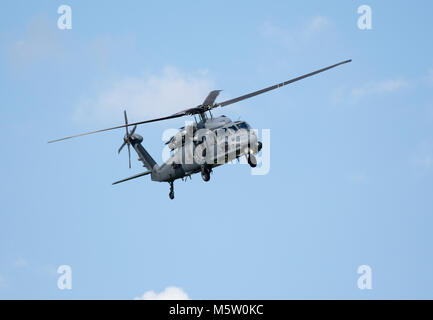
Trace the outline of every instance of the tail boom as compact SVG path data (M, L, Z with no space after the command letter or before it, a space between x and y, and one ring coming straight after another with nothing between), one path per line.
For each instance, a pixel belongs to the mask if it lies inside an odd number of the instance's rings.
M132 145L139 157L139 161L141 161L146 168L150 171L153 171L155 166L157 166L157 164L155 161L146 150L142 145L141 143L143 139L140 135L136 134L134 134L131 138L131 143Z

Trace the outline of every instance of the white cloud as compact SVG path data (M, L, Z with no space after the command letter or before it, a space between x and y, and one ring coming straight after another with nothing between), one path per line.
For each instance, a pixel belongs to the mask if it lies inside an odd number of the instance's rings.
M284 44L284 45L289 46L293 43L295 42L293 34L290 31L280 27L268 21L264 22L260 29L260 34L265 38L271 39L278 40Z
M331 26L331 22L327 17L321 16L316 16L307 22L307 23L304 27L304 33L306 36L310 36L322 31Z
M393 79L375 81L369 82L365 84L355 88L350 88L346 85L340 86L334 89L331 95L331 100L333 104L339 104L346 101L351 102L356 102L362 99L367 97L395 93L407 88L410 86L410 82L406 80L401 78Z
M289 29L281 27L269 21L267 21L261 26L260 31L261 36L268 39L277 41L289 49L298 49L301 44L304 44L310 40L310 39L324 31L329 29L332 24L330 20L326 17L322 16L315 16L306 21L300 25Z
M28 267L29 266L29 262L25 259L21 257L17 259L14 263L15 267L22 268Z
M376 81L371 81L357 87L351 88L346 85L343 85L333 90L331 96L331 100L334 104L338 104L344 101L349 101L354 102L367 97L395 93L402 91L409 88L423 88L433 86L433 67L427 70L426 74L411 79L407 79L402 77L391 79L387 79Z
M154 291L149 291L145 292L142 296L134 298L137 300L189 300L189 298L187 294L180 288L176 287L167 287L166 289L159 293L155 293Z
M364 85L360 87L351 90L351 96L355 99L359 99L368 96L382 94L392 93L407 87L409 85L407 81L403 79L393 79L389 80L385 80L378 82L371 82Z
M94 121L96 120L109 121L122 119L123 110L126 109L131 119L139 120L173 114L184 109L196 106L203 102L209 92L214 89L213 81L209 77L206 71L187 73L181 71L173 67L168 66L164 68L160 74L152 75L148 75L141 77L127 77L114 82L105 89L81 102L76 106L75 118L80 121L87 120Z
M346 85L342 85L334 89L331 95L331 100L333 104L338 104L344 102L356 102L364 98L372 96L376 96L401 92L408 89L412 90L417 89L429 89L433 84L433 68L428 68L424 74L411 78L399 77L374 81L371 81L357 87L350 87Z
M44 17L35 17L29 24L25 33L10 45L9 49L9 53L12 63L16 66L25 66L29 63L38 62L43 59L51 59L62 54L63 50L59 40L60 40L55 28L50 25Z
M426 169L429 169L433 167L433 154L428 154L415 158L415 163L420 166Z

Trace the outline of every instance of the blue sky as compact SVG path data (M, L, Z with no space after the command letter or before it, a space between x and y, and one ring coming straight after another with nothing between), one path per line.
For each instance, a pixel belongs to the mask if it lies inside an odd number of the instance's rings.
M430 40L432 1L370 1L221 1L146 2L142 1L3 1L0 5L0 76L2 156L0 234L0 298L43 298L66 299L110 298L130 299L171 287L179 288L192 299L403 298L433 298L433 253L432 249L433 205L433 44ZM353 63L217 112L248 121L256 129L271 129L271 165L269 175L253 176L246 165L229 165L216 169L209 184L198 177L175 184L176 200L168 200L168 184L151 182L147 177L112 187L111 182L142 171L137 161L129 171L126 153L115 154L122 141L123 131L114 131L55 144L46 144L51 139L122 123L122 109L127 108L131 121L169 114L200 103L211 89L224 89L220 99L228 99L349 58ZM161 163L162 131L184 125L182 119L138 127L148 151ZM72 266L73 290L58 290L56 269L61 265ZM72 7L72 30L57 30L57 8L63 3ZM373 273L373 290L359 290L357 285L359 265L370 265ZM373 30L359 30L357 8L365 3L372 7Z

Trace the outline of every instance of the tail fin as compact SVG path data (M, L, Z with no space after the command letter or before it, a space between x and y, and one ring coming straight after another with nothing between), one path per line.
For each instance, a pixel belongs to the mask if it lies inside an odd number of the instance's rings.
M136 134L134 134L131 138L131 143L133 147L137 153L139 157L139 159L143 164L149 171L152 171L157 164L155 161L145 149L142 145L141 143L143 139L140 135Z

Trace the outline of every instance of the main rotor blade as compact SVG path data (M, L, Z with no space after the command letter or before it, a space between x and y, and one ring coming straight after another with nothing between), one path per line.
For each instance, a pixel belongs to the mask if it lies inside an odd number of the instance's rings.
M93 134L101 132L108 131L116 129L123 128L127 126L137 125L154 122L166 120L181 117L186 115L184 114L175 114L169 116L142 121L133 123L126 125L122 125L104 129L88 132L75 135L58 139L54 140L48 141L48 143L52 143L61 141L77 137Z
M206 111L216 107L223 107L235 103L278 88L303 79L325 71L336 67L343 64L351 62L353 60L347 60L337 64L327 67L305 75L271 86L267 88L256 91L239 97L216 104L211 107L206 108L205 112ZM48 143L52 143L61 141L77 137L103 132L126 127L136 125L160 121L177 118L188 115L193 114L200 112L203 112L203 110L197 110L201 107L201 105L195 108L187 109L169 116L152 119L113 127L89 132L79 134L58 139L54 140L48 141Z
M202 104L204 106L212 106L214 103L217 97L221 91L222 90L214 90L210 92Z
M218 107L222 107L241 101L255 96L264 93L281 87L295 82L306 78L317 74L347 63L351 62L353 60L347 60L337 64L318 70L304 75L284 82L279 83L275 85L259 90L245 95L216 104L212 108Z

